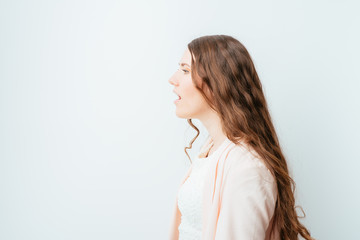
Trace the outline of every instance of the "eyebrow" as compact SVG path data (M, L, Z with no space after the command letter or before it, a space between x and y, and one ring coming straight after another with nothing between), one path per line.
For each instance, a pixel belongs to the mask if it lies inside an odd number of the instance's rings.
M177 63L181 66L188 65L186 66L190 67L190 65L186 63Z

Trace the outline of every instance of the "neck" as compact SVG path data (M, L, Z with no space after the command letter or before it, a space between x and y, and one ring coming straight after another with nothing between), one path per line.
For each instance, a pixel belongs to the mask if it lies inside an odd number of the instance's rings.
M224 142L227 137L222 130L222 126L221 121L217 113L216 112L212 110L213 111L209 111L199 119L205 127L209 133L210 137L213 141L213 145L211 148L209 153L214 151Z

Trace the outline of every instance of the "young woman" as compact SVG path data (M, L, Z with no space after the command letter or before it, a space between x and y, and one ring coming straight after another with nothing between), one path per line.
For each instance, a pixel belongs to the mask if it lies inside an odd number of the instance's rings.
M174 86L174 92L180 97L175 101L177 117L185 118L198 134L184 150L191 162L191 166L182 180L177 194L174 214L170 228L170 240L188 240L192 239L213 240L257 240L272 239L291 240L298 239L299 235L308 240L313 239L307 229L299 222L295 207L295 183L289 175L287 164L281 149L268 109L260 81L251 58L245 47L233 37L224 35L214 35L197 38L189 43L179 63L180 67L168 81ZM191 161L186 149L191 148L193 143L200 133L197 127L192 123L192 119L199 119L208 131L209 135L194 162Z

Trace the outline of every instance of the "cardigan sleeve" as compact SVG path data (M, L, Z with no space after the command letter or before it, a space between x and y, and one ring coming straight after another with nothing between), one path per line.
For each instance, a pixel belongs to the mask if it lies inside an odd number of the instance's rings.
M277 194L276 182L268 169L263 164L258 162L253 164L244 164L239 161L239 163L232 164L224 178L222 193L220 198L221 203L216 230L215 240L264 240L266 236L266 231L274 212Z

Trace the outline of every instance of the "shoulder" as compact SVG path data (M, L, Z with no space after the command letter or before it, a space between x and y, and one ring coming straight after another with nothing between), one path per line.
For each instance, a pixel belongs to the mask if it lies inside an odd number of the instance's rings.
M266 239L266 232L276 207L277 193L277 185L275 180L269 170L265 165L261 158L247 147L242 145L232 144L226 153L226 157L222 158L224 166L224 170L220 193L220 202L221 206L219 216L217 228L217 236L219 235L221 239L253 239L256 234L257 239Z
M264 181L272 184L276 182L274 177L269 170L265 164L263 159L250 147L244 144L236 144L232 143L231 147L227 151L226 155L224 168L225 174L229 174L233 175L234 174L238 177L258 177Z
M229 194L235 198L241 198L246 197L254 199L259 202L260 201L266 202L267 205L274 205L276 201L278 192L276 179L265 165L262 159L248 148L241 145L235 145L235 143L227 153L227 157L224 160L223 188L228 190L223 192L224 197ZM238 195L238 197L234 197Z

